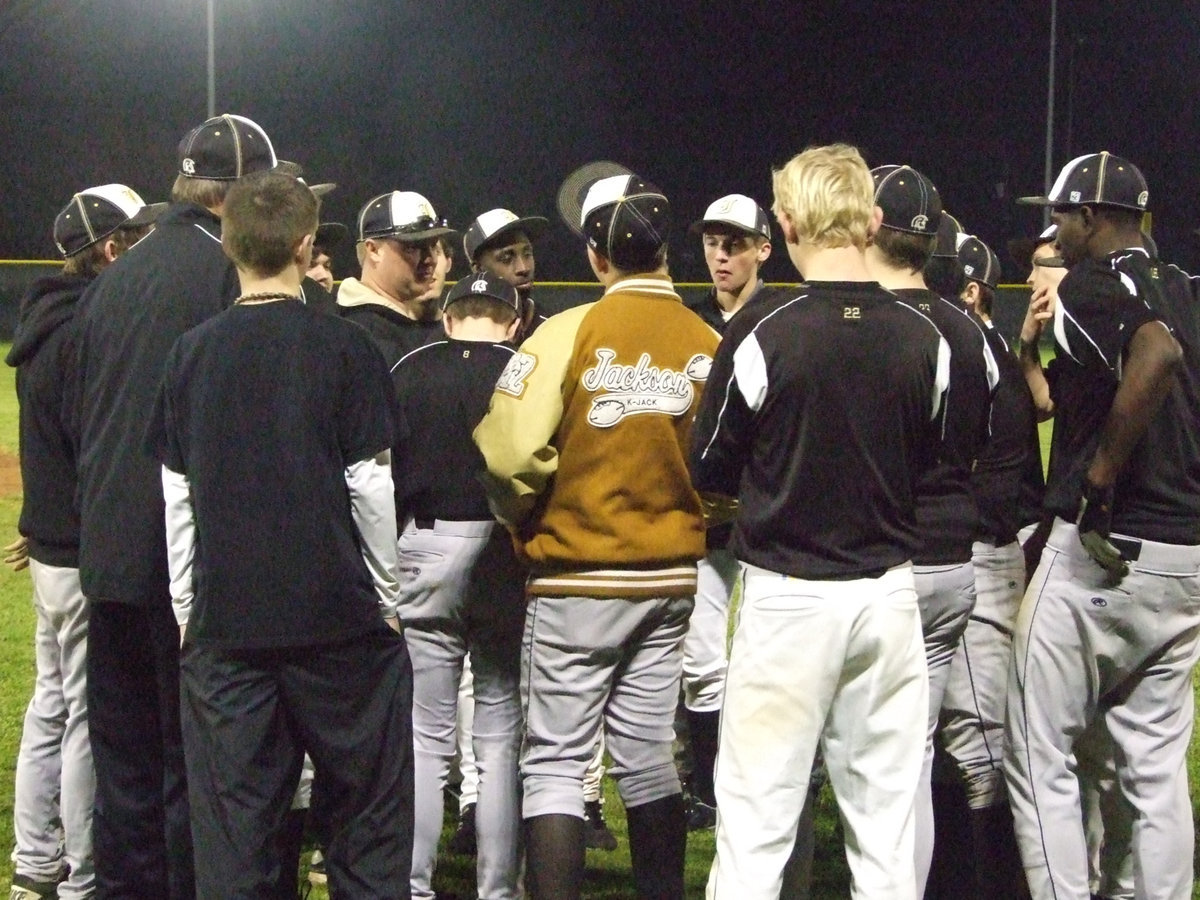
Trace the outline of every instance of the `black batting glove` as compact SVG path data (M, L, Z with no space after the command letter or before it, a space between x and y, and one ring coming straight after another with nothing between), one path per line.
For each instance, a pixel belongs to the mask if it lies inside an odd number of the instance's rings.
M1121 556L1119 550L1110 542L1113 496L1113 488L1101 488L1085 480L1079 515L1077 522L1080 541L1091 558L1104 569L1115 581L1123 578L1129 573L1129 565Z

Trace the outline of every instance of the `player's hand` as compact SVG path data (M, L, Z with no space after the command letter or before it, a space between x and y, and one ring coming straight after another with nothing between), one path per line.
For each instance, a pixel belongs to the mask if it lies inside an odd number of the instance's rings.
M15 572L20 571L28 567L29 561L27 537L20 536L4 548L4 564Z
M1106 571L1115 580L1121 580L1129 573L1129 565L1121 556L1119 550L1108 540L1111 528L1113 489L1099 487L1085 480L1078 522L1079 539L1090 557Z
M384 622L394 631L399 634L402 633L402 628L398 616L384 617Z
M1056 302L1056 294L1052 288L1047 286L1041 286L1032 293L1020 334L1020 338L1023 343L1032 344L1037 342L1040 338L1046 322L1053 318Z
M736 498L731 498L715 494L702 494L700 498L705 527L712 528L729 522L736 518L739 502Z

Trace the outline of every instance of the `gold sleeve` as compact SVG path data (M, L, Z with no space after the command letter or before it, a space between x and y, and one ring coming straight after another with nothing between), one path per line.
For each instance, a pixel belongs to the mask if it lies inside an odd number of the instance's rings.
M557 471L558 453L552 442L562 418L564 381L570 365L579 326L593 304L587 304L554 316L541 325L514 355L498 379L487 413L472 435L486 462L486 471L480 475L492 512L500 522L514 528L523 523Z

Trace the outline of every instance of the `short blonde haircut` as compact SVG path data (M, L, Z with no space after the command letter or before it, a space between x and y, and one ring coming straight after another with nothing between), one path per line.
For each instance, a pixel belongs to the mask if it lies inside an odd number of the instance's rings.
M874 184L868 167L856 148L846 144L835 144L827 146L810 147L773 172L774 213L787 215L800 241L822 248L834 248L852 245L861 249L866 248L874 204Z

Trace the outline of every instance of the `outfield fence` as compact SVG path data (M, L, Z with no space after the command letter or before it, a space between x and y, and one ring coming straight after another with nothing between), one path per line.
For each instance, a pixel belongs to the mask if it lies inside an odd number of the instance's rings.
M38 260L0 260L0 340L10 341L16 325L20 301L35 278L61 271L61 262ZM549 282L537 282L534 294L540 311L547 315L596 299L601 291L599 285L593 282ZM1028 303L1029 291L1027 285L1014 285L999 286L994 306L994 319L1001 333L1010 341L1017 336ZM680 282L675 286L685 300L702 297L712 286L706 283ZM771 284L774 287L795 287L795 284Z

